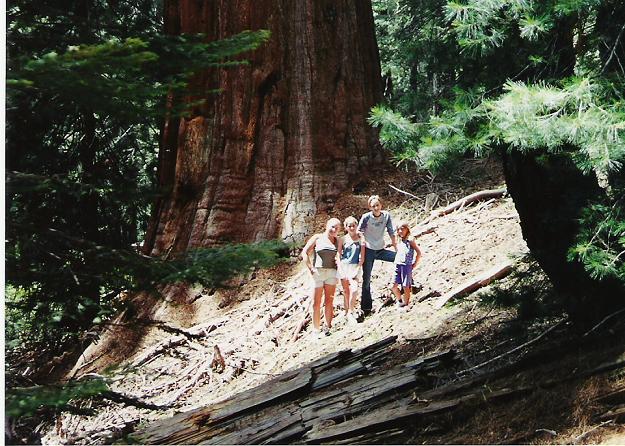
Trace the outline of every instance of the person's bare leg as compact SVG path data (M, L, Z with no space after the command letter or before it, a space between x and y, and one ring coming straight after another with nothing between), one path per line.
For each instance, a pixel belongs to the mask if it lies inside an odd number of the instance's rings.
M314 289L313 300L313 315L312 319L313 323L313 328L320 331L321 313L321 300L324 289L323 287L319 287Z
M341 279L342 288L343 288L344 299L344 303L345 315L348 315L349 311L351 310L350 305L351 292L350 285L350 281L347 279Z
M333 302L336 285L330 285L324 284L324 306L325 320L328 328L332 328L333 310Z
M360 287L358 282L356 278L350 280L350 287L349 285L351 297L349 309L351 311L355 310L360 293Z
M401 295L398 284L396 283L394 283L392 288L391 290L397 301L397 302L401 302Z
M411 295L411 286L408 286L404 288L404 304L407 306L409 303Z

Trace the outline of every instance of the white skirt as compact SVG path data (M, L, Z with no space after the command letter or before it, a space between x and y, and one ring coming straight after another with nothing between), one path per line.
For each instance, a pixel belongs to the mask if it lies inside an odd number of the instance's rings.
M340 262L338 270L338 279L353 279L357 280L361 279L362 275L362 269L359 264L347 263Z

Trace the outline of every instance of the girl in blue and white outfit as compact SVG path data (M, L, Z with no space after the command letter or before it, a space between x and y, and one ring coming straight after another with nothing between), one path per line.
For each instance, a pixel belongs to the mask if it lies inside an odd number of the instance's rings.
M337 218L331 218L326 224L325 232L313 235L304 246L301 256L302 260L309 269L314 283L313 306L313 333L317 335L321 334L321 300L324 295L324 310L326 325L325 335L329 333L332 326L333 314L333 301L338 277L337 272L339 259L342 252L342 241L339 236L340 222ZM312 265L309 254L315 251L315 261Z
M342 241L343 245L343 250L338 270L342 285L344 294L344 302L345 314L347 317L354 316L352 312L355 310L355 306L360 293L360 284L362 281L362 267L366 253L364 238L357 231L358 221L352 216L348 216L344 222L344 227L347 232Z
M395 259L395 270L392 291L397 300L398 307L404 307L408 305L410 300L412 283L412 272L414 267L421 258L421 252L415 240L410 237L410 230L409 226L406 222L400 221L397 225L397 234L399 237ZM399 287L403 287L403 301Z

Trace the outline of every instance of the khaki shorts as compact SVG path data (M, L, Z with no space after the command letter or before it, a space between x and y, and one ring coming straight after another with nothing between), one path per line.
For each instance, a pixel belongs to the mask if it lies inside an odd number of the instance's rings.
M337 270L333 268L317 268L317 272L313 274L312 278L313 278L315 288L320 288L326 285L336 285L338 281L337 278Z

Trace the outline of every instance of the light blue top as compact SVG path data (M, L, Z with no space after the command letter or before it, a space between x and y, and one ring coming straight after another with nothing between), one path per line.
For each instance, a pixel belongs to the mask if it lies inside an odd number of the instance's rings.
M359 262L361 248L361 244L360 240L353 240L349 234L346 234L343 239L343 249L341 257L341 262L352 264L358 264Z

